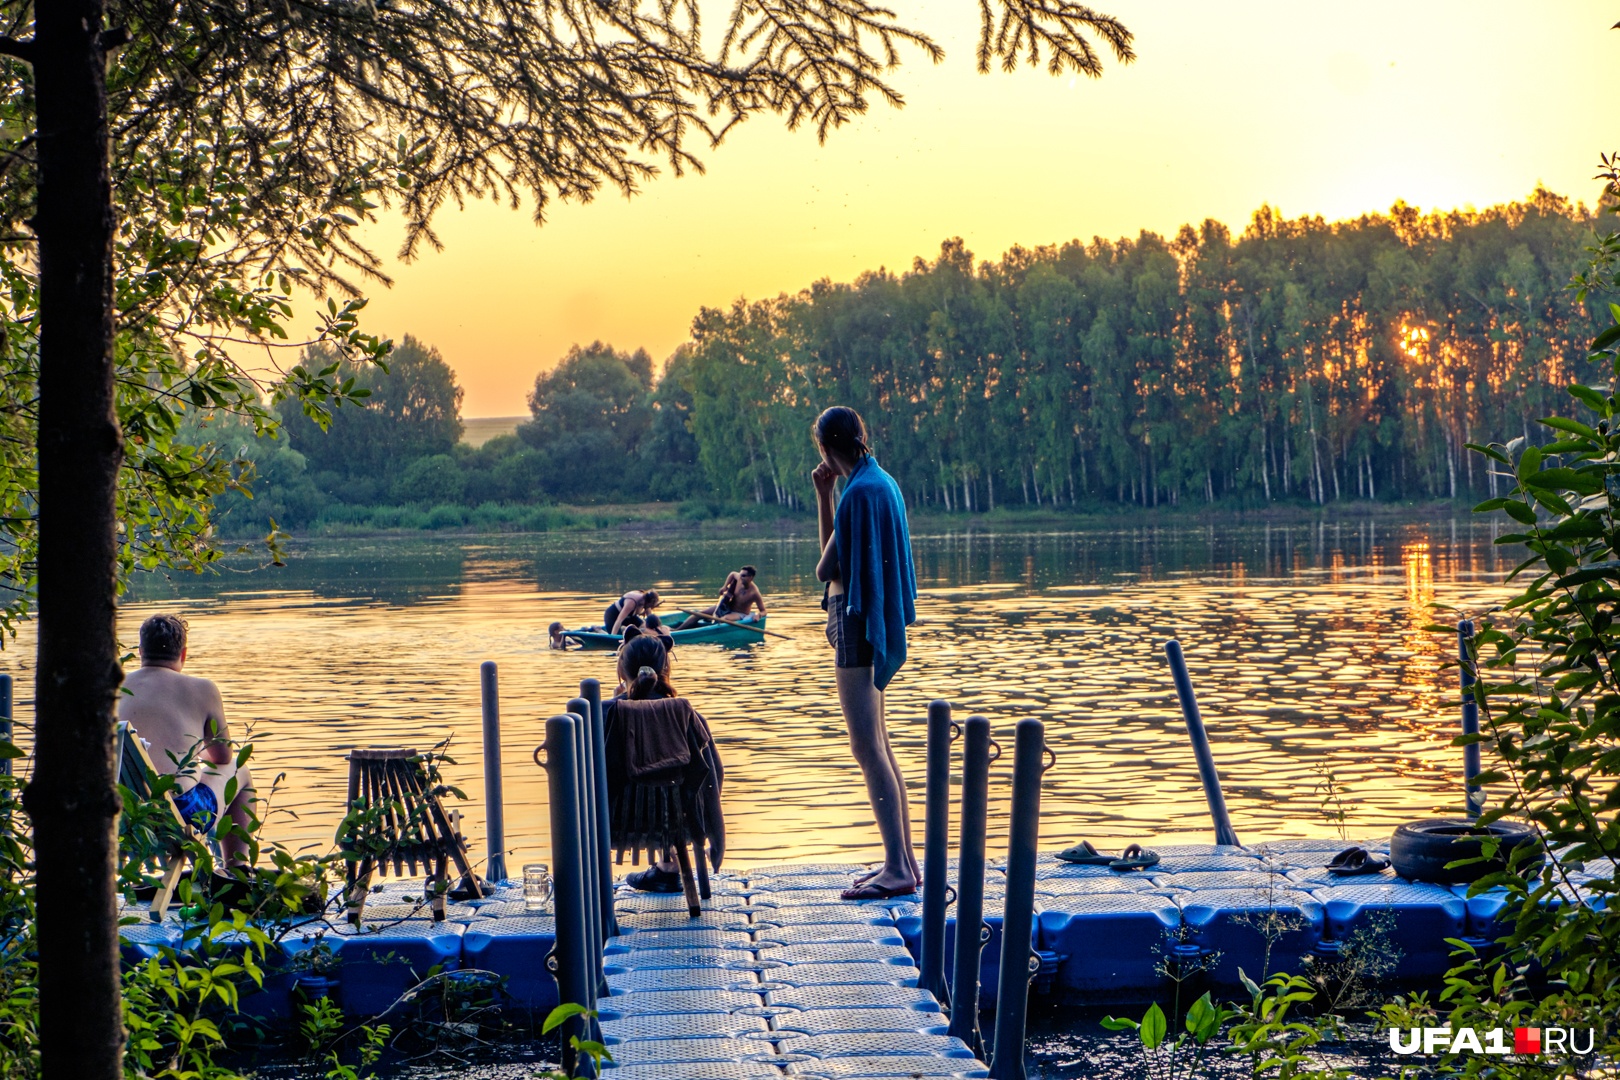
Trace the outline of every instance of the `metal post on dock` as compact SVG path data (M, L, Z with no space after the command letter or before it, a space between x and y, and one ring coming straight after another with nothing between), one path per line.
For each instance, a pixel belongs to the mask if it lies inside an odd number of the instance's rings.
M945 936L950 790L950 744L962 729L951 721L951 705L943 700L936 700L929 704L927 716L924 879L919 984L948 1009L950 1000L945 975Z
M993 1080L1025 1080L1024 1053L1029 983L1040 963L1032 944L1034 896L1043 758L1047 754L1042 721L1027 718L1016 725L1011 816L1003 920L1003 936L999 967L996 1019L993 1033L994 1049L989 1074Z
M13 737L13 680L11 674L0 674L0 741L11 742ZM8 776L12 773L11 759L0 759L0 772Z
M598 894L601 899L601 914L602 934L604 939L618 936L620 932L614 909L613 869L611 859L610 811L607 796L606 753L604 718L600 684L597 679L588 678L581 681L580 694L589 704L592 739L594 750L592 762L595 798L595 838L598 861Z
M556 940L549 966L557 979L560 1001L595 1009L597 995L590 952L594 942L586 897L586 847L581 830L580 766L577 718L569 714L550 718L546 726L546 751L555 891ZM585 1040L596 1038L596 1025L589 1017L580 1016L566 1020L561 1032L564 1071L570 1075L592 1068L588 1057L581 1060L568 1041L571 1034Z
M599 993L605 993L601 959L605 938L602 932L599 853L595 841L595 790L594 751L590 717L590 703L581 697L569 700L568 711L580 720L576 728L579 759L579 824L585 871L584 891L590 927L592 984Z
M1231 824L1206 732L1195 697L1180 644L1176 639L1165 641L1163 648L1171 667L1175 687L1192 745L1214 825L1216 844L1239 846L1239 840Z
M1458 622L1458 647L1461 699L1461 729L1464 736L1478 735L1479 730L1478 709L1473 690L1476 679L1474 659L1471 655L1470 644L1474 634L1474 625L1470 619ZM1480 772L1480 751L1478 742L1464 746L1465 814L1470 821L1477 819L1483 811L1484 791L1474 780Z
M497 665L487 660L480 668L486 816L487 852L486 876L490 882L505 881L508 876L505 861L504 816Z
M979 982L982 950L989 934L983 920L983 903L990 749L992 745L989 720L982 716L971 716L964 725L960 841L957 889L958 893L952 986L950 992L952 1004L948 1034L964 1041L976 1055L983 1056L983 1041L979 1026Z

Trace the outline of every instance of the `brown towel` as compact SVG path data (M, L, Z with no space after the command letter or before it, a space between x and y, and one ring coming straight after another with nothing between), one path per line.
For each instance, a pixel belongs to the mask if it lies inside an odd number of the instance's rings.
M630 779L637 780L668 769L684 767L692 760L688 733L694 712L686 698L663 699L619 700L616 704L616 720L622 727L624 769Z

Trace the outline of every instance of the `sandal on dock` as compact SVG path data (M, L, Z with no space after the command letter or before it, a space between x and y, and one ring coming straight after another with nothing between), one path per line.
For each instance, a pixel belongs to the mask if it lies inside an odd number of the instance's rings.
M1138 844L1133 843L1123 850L1120 856L1108 862L1109 869L1120 872L1144 870L1160 863L1160 856L1155 850L1145 849Z
M913 895L917 892L917 887L913 885L890 887L883 886L870 882L842 891L840 898L846 901L884 900L899 897Z
M1391 865L1389 859L1373 855L1361 847L1353 847L1340 852L1331 859L1327 866L1329 873L1336 876L1355 876L1379 873Z
M1099 852L1089 841L1083 840L1077 844L1056 854L1057 859L1073 864L1080 865L1108 866L1120 857Z
M671 894L683 892L683 884L681 876L678 872L664 871L656 867L650 867L645 870L627 874L624 880L626 884L640 891Z

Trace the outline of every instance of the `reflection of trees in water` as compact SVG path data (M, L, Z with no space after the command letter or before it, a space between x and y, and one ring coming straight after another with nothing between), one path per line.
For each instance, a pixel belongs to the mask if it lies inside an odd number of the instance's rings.
M675 533L605 531L521 536L336 539L296 544L283 567L228 560L213 575L138 576L127 599L138 602L185 598L215 599L238 592L301 591L319 598L362 599L404 606L459 592L468 585L524 583L540 592L581 592L611 599L628 589L656 585L675 590L674 604L709 598L730 571L744 564L755 565L765 595L820 591L812 575L816 554L814 536L689 537ZM1425 524L1355 521L1284 524L1201 524L1001 533L973 530L918 534L912 539L920 583L925 587L959 587L1003 582L1036 591L1055 586L1117 583L1123 575L1145 582L1194 575L1224 578L1236 586L1257 578L1285 578L1297 573L1339 585L1352 576L1400 568L1410 578L1413 550L1425 551L1424 582L1453 581L1499 572L1488 528L1470 522ZM1412 623L1426 599L1414 598Z
M377 538L364 540L343 540L294 545L282 567L251 560L225 560L216 572L197 575L136 575L124 602L152 602L173 599L222 599L233 593L272 591L307 593L319 599L361 599L406 607L460 591L467 571L468 547L463 538L431 540Z

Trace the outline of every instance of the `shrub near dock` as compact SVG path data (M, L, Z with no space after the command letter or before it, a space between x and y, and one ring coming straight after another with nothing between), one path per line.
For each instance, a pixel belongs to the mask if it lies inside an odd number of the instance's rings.
M1592 341L1589 355L1604 386L1571 385L1568 393L1589 411L1589 421L1552 417L1540 421L1556 438L1540 447L1523 440L1472 448L1513 481L1511 492L1476 509L1509 516L1517 529L1495 542L1525 547L1527 555L1512 577L1527 582L1522 593L1486 617L1470 652L1480 678L1473 691L1481 716L1481 735L1459 738L1458 745L1477 741L1494 750L1500 765L1479 777L1495 804L1479 819L1482 826L1510 816L1534 823L1540 842L1513 848L1508 867L1469 886L1470 907L1489 899L1507 902L1494 924L1504 930L1498 952L1462 945L1440 1001L1453 1030L1569 1028L1596 1030L1596 1054L1612 1063L1620 1053L1620 907L1615 907L1620 836L1620 632L1615 621L1620 595L1620 399L1612 391L1620 375L1620 305L1607 305L1613 323ZM1591 1068L1591 1059L1452 1054L1444 1064L1465 1075L1545 1075ZM1590 267L1574 283L1578 299L1620 289L1620 233L1600 238ZM1609 197L1620 195L1620 159L1604 158ZM1482 858L1497 857L1498 842L1487 837ZM1388 1012L1393 1027L1408 1026L1398 1008Z

